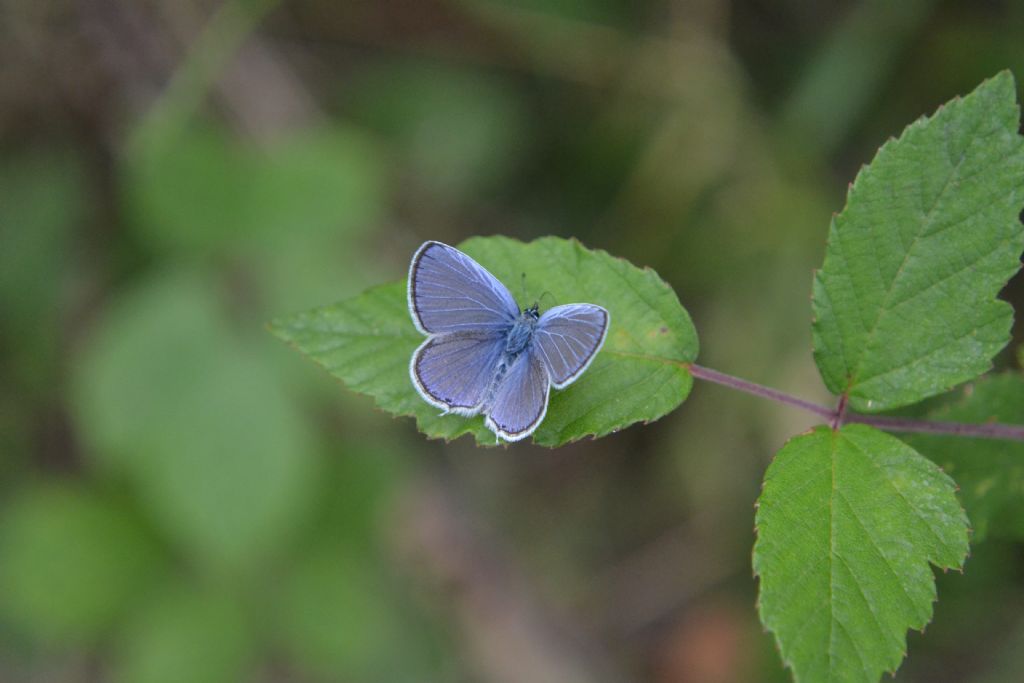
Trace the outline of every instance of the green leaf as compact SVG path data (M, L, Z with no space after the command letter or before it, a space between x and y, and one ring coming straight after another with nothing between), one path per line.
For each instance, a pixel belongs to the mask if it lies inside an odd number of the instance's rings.
M39 641L62 644L79 644L97 639L154 579L161 559L156 545L137 521L133 511L89 492L66 486L49 485L24 491L4 508L0 528L0 620L12 623Z
M314 466L309 429L264 356L234 338L216 301L216 283L189 270L159 275L123 294L103 316L76 364L74 391L76 416L91 459L100 469L127 477L137 487L146 506L169 535L206 569L249 572L285 541L305 512Z
M951 438L947 436L912 435L905 438L907 442L944 469L957 483L960 497L971 521L973 531L972 542L980 542L990 534L1024 537L1024 443L990 439ZM1017 424L1024 422L1024 377L1008 373L982 379L972 385L961 400L939 408L929 414L929 419L970 423L999 422Z
M851 407L863 411L877 411L911 404L979 375L991 367L991 357L1008 343L1013 309L995 296L1017 270L1024 243L1019 217L1024 201L1024 142L1018 134L1019 116L1012 75L1004 71L964 98L950 101L933 116L911 124L898 140L887 142L851 186L845 210L832 221L824 265L815 278L813 299L815 359L828 388L836 394L848 393Z
M605 306L611 314L611 327L603 349L582 377L563 391L553 391L545 420L534 434L534 442L554 447L590 435L601 436L640 421L657 420L680 404L687 396L693 381L686 365L696 357L699 343L691 321L670 287L649 269L641 270L602 251L590 251L576 242L550 237L525 244L506 237L474 238L460 246L518 294L525 281L526 293L519 302L540 300L551 305L574 302L589 302ZM495 444L495 436L484 427L482 417L466 418L455 415L441 416L417 394L409 377L409 358L424 338L413 326L407 306L405 281L374 288L351 300L275 321L271 329L355 390L373 396L380 407L396 415L415 415L420 430L431 437L451 439L471 432L481 444Z
M775 634L784 662L792 669L797 681L875 682L884 671L895 671L906 652L906 629L922 629L930 619L936 594L930 562L942 568L961 567L968 551L967 520L955 497L955 484L937 466L894 437L867 426L849 425L836 432L823 426L791 440L779 452L767 471L756 518L757 536L753 560L760 583L760 611L762 622Z

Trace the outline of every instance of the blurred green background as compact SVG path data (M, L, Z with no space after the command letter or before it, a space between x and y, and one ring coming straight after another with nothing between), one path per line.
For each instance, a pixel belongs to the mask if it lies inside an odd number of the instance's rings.
M750 561L754 504L767 461L788 437L813 424L807 415L701 384L682 408L660 422L552 452L522 444L498 450L425 441L407 419L393 421L267 334L264 321L404 277L411 252L426 238L455 243L473 234L566 235L655 269L674 286L701 333L701 363L816 400L827 401L810 354L810 271L821 261L830 214L842 207L846 185L887 136L1004 67L1024 78L1024 2L624 0L281 0L0 0L0 680L7 682L636 681L716 683L789 680L756 616ZM964 573L940 576L936 618L925 637L912 633L900 681L1020 681L1024 664L1024 554L1015 540L995 538L975 548Z

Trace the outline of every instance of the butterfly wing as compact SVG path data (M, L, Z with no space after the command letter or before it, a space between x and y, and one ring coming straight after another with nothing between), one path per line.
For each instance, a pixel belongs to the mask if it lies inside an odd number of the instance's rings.
M410 374L414 384L422 397L429 403L444 410L466 415L478 414L486 392L495 376L505 346L505 336L497 333L479 332L456 332L429 337L414 353L410 365Z
M530 435L542 421L546 413L550 387L550 379L540 360L532 351L529 350L519 356L496 389L493 400L483 409L487 416L485 423L496 435L508 441L518 441Z
M551 308L541 316L534 334L533 345L536 354L543 363L555 387L560 389L575 381L589 365L603 344L609 327L610 317L605 308L591 304L568 304Z
M507 331L519 314L519 308L507 288L490 273L470 257L454 248L435 241L428 241L421 246L412 259L408 282L408 303L413 320L420 332L431 334L464 331Z

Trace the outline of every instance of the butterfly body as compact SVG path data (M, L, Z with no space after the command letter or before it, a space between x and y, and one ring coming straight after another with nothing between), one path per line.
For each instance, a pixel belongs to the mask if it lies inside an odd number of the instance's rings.
M531 344L540 317L537 304L523 311L508 332L505 353L507 359L513 359L526 350Z
M536 304L522 311L504 285L465 253L438 242L426 242L414 255L410 269L408 291L410 312L417 329L429 337L413 354L409 368L413 384L425 401L443 410L463 415L485 414L485 425L506 441L520 440L532 433L545 417L551 387L562 388L575 381L589 365L601 347L607 334L609 315L604 308L591 304L572 304L555 307L541 314Z

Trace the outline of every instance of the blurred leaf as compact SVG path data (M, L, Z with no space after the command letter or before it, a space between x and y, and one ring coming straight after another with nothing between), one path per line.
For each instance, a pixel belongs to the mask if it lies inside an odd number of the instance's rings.
M261 292L260 311L296 310L324 304L342 296L354 294L361 290L366 281L381 277L380 260L373 258L372 250L364 247L350 235L340 233L336 235L315 235L295 240L285 240L281 244L267 248L245 249L244 257L251 264Z
M175 588L144 608L123 632L115 651L113 680L119 683L225 683L248 680L256 652L252 629L246 614L228 596L199 593L183 588Z
M925 435L910 435L905 440L944 469L956 482L974 532L972 541L978 543L991 534L1024 537L1024 444L1003 440L955 438ZM971 423L999 422L1017 424L1024 422L1024 378L1016 374L1005 374L981 379L972 385L961 400L931 412L928 417L936 420Z
M943 568L960 567L969 551L967 520L954 495L955 485L938 467L892 436L863 425L849 425L836 432L825 426L791 440L780 450L766 473L756 518L757 538L752 562L760 583L760 615L765 626L775 634L784 662L791 668L797 681L877 681L885 671L895 671L906 652L906 629L922 629L930 619L937 592L929 562Z
M160 564L156 546L137 523L134 512L93 493L68 486L51 484L24 490L5 508L0 527L0 620L10 621L36 639L60 643L77 643L94 640L104 633L153 578Z
M316 235L352 235L366 232L380 217L384 204L384 170L381 151L365 136L351 128L333 127L307 128L275 141L267 149L250 150L250 165L254 174L251 201L253 231L277 242L290 242L298 238L307 239Z
M33 425L26 414L31 412L31 407L25 405L23 400L18 400L17 396L0 393L0 491L5 490L8 486L17 487L20 483L16 477L20 472L24 459L27 459L31 451Z
M295 553L297 562L281 583L274 622L282 647L299 669L323 680L386 681L407 680L397 673L416 668L418 643L430 634L412 633L394 595L394 589L381 576L382 559L377 556L382 532L388 531L380 514L386 511L400 475L401 454L388 447L388 439L378 436L373 443L360 444L348 439L334 449L312 495L320 514L310 529L309 547Z
M59 338L60 297L70 263L69 246L76 222L82 219L85 209L84 181L78 159L70 151L23 153L0 159L0 342L14 353L4 361L21 390L28 386L52 389Z
M376 546L384 529L380 516L386 509L396 489L405 478L405 469L408 464L397 449L389 445L386 436L378 434L374 442L356 443L350 437L333 449L318 480L317 490L311 494L317 499L317 507L320 517L314 532L318 540L332 538L349 550L358 549L369 551Z
M548 21L557 27L570 21L578 22L585 28L589 22L601 22L617 27L629 23L630 15L629 10L635 9L636 5L622 0L459 0L463 4L488 12L483 16L490 16L500 10L504 10L504 14L513 15L520 13L527 14L536 14L538 22Z
M971 683L1016 683L1020 678L1021 671L1024 671L1024 623L1018 622L1011 633L1004 634L1003 643L993 661L986 661L982 671L970 678Z
M1021 618L1020 600L1008 597L1018 592L1020 548L1016 543L992 541L975 546L973 536L969 562L964 572L945 572L936 574L936 585L941 598L935 605L934 618L925 631L908 633L908 646L913 655L904 664L896 680L930 682L946 678L952 681L974 681L969 672L987 671L996 660L1001 645Z
M376 220L383 205L383 180L379 154L367 140L353 130L338 127L311 129L279 138L260 148L231 137L225 130L196 125L173 137L149 137L126 167L126 201L134 226L152 247L202 251L244 241L272 244L329 233L338 234L362 231Z
M827 153L843 142L868 107L876 101L901 51L906 50L924 23L933 12L934 0L905 0L896 4L880 0L869 0L850 7L846 16L826 42L819 55L813 58L785 107L782 118L805 147L816 147Z
M556 446L591 435L601 436L640 421L655 421L679 405L688 395L692 381L686 365L697 356L698 342L691 320L671 289L650 270L641 270L604 252L585 249L578 242L549 237L526 244L507 238L472 238L460 247L514 290L524 274L528 291L523 301L540 300L542 294L550 292L552 304L586 301L602 305L611 313L611 327L603 349L582 377L563 391L553 391L547 416L532 438L541 445ZM484 427L482 417L466 418L452 414L441 416L416 393L409 376L409 358L423 338L413 326L407 306L405 281L375 288L357 297L335 305L280 319L273 324L273 330L355 390L373 396L381 407L396 415L415 415L420 430L431 437L451 439L471 432L481 444L494 445L494 435Z
M140 474L144 488L151 494L154 510L161 516L169 530L190 546L199 557L234 570L252 570L253 563L272 554L291 533L306 509L305 502L312 474L310 444L304 424L277 381L256 355L226 356L215 372L195 383L189 417L172 426L173 433L163 433L146 456L152 460Z
M1013 315L1011 306L995 299L1001 288L1018 269L1024 238L1019 216L1024 200L1024 140L1018 135L1019 117L1013 76L1004 71L964 98L950 101L932 117L910 124L899 140L887 142L851 186L846 209L833 220L824 265L814 282L814 355L827 387L836 394L849 393L851 407L872 412L910 404L971 379L991 367L991 357L1007 344Z
M38 152L3 158L0 164L0 258L0 310L22 321L41 312L39 307L56 303L61 273L67 259L67 243L75 223L82 218L84 195L81 172L77 159L69 152Z
M198 381L214 372L220 360L230 352L231 342L229 330L221 318L216 301L217 290L214 281L186 271L165 274L124 293L104 315L87 341L75 366L74 399L79 426L87 443L94 451L89 454L105 468L131 469L150 446L154 436L170 430L187 418Z
M102 466L123 472L140 486L146 502L166 529L202 563L234 571L251 566L279 546L304 511L312 467L309 431L272 370L259 353L231 337L216 303L217 289L209 281L187 272L159 277L123 296L104 317L78 363L75 390L77 416L92 455Z
M499 79L482 77L479 73L417 62L380 68L364 73L345 94L353 104L354 115L367 126L382 132L396 142L418 180L431 190L449 199L456 200L496 186L524 155L527 138L527 115L514 90L504 86Z
M322 548L303 560L285 582L277 621L282 642L288 654L302 669L330 680L377 681L392 681L410 654L410 634L404 632L389 590L375 568L336 549Z
M250 180L244 152L229 141L226 133L218 129L197 127L169 141L161 138L142 148L125 167L126 176L124 180L126 211L133 227L152 247L198 249L221 245L250 231Z

